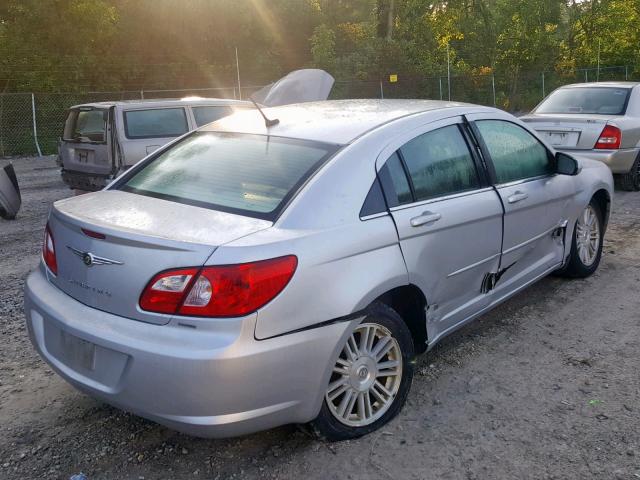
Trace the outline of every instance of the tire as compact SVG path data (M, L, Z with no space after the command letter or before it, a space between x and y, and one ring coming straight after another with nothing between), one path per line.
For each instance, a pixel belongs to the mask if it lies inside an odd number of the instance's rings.
M629 191L640 191L640 156L637 157L632 167L628 173L617 175L615 177L617 187L622 190Z
M604 216L600 205L593 197L590 202L581 213L575 225L569 258L564 268L558 272L560 275L571 278L585 278L593 274L598 268L601 258L603 245L604 229ZM590 248L585 246L586 240L586 236L593 232L597 224L598 239L597 244ZM592 211L595 216L595 222L588 230L584 227L586 216L588 211ZM588 255L585 256L585 252L584 248L588 248Z
M391 308L384 304L376 302L368 308L365 317L348 338L334 363L334 368L345 373L332 372L319 415L310 425L318 436L329 441L338 441L356 438L377 430L396 416L404 404L411 386L414 370L413 360L414 354L414 343L408 327L399 315ZM379 376L378 366L385 364L384 372L389 372L387 376ZM376 348L386 352L376 361ZM354 350L351 345L356 346L354 354L350 358L349 349ZM378 382L384 387L386 393L379 387ZM395 362L399 365L392 367L390 362ZM345 404L342 415L340 409Z

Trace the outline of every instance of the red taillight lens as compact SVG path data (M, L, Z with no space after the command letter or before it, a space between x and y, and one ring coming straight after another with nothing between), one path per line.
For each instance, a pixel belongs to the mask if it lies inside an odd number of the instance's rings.
M189 316L224 317L242 316L254 312L269 302L284 289L292 277L297 267L297 258L292 255L268 260L234 265L204 267L200 269L182 269L163 272L155 276L147 286L141 297L140 304L141 308L148 311Z
M619 149L621 144L622 133L620 129L612 125L606 125L603 130L598 140L595 145L595 149Z
M45 263L48 268L53 274L57 275L57 263L55 249L55 242L48 223L45 228L44 238L43 243L43 258Z

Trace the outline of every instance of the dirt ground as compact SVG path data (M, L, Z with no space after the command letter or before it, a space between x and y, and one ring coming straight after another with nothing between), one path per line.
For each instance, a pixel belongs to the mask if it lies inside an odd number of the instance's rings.
M23 278L38 264L45 217L51 203L70 194L60 180L52 157L14 160L23 195L24 206L16 222L0 221L0 479L62 478L82 472L90 479L252 478L317 479L640 479L640 193L617 192L602 264L595 276L585 280L545 279L447 339L419 361L408 403L397 419L377 433L358 440L325 445L294 425L241 438L225 440L206 440L188 437L103 404L79 393L51 371L35 352L27 338L22 307Z

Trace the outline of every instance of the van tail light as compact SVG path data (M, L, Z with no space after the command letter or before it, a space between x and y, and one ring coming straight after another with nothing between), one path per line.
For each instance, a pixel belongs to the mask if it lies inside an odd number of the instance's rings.
M606 125L603 130L600 136L595 145L595 149L619 149L621 144L622 133L620 129L612 125Z
M178 269L161 272L151 279L140 297L140 307L144 310L158 313L208 317L228 317L243 316L256 311L271 301L284 289L291 279L297 267L297 257L292 255L272 259L242 264Z
M42 253L44 262L50 271L55 275L57 275L57 264L54 238L48 223L47 223L44 234L43 247Z

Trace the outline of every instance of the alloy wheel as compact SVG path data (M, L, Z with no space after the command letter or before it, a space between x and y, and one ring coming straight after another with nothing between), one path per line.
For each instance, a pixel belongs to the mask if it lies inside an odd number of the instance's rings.
M383 416L393 403L399 389L402 377L403 361L400 345L387 328L375 323L364 323L359 325L349 337L334 366L330 382L326 392L325 399L331 413L340 422L351 427L360 427L371 424Z
M600 227L597 214L592 206L588 205L584 210L578 219L576 227L576 244L580 260L587 267L591 266L595 261L597 257L601 240Z

